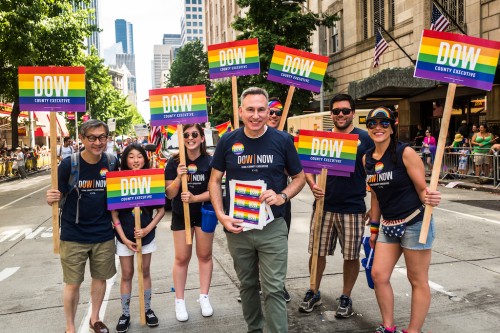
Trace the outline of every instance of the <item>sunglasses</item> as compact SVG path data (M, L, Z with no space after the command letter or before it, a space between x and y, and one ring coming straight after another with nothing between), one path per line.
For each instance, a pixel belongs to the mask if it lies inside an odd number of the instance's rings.
M390 126L390 122L386 120L378 121L372 120L367 122L367 128L370 129L375 129L377 125L378 124L379 124L385 129L386 129Z
M282 116L283 112L284 111L279 110L279 111L270 110L270 114L271 116L275 114L275 115L279 117Z
M183 135L185 139L188 139L190 136L195 139L196 138L198 138L199 134L198 132L192 132L194 133L189 134L191 133L184 133L184 135Z
M346 108L335 108L331 110L331 112L332 114L337 116L338 115L341 113L344 115L349 115L352 111L352 109Z
M91 136L85 136L89 142L94 142L98 139L101 142L106 142L108 137L107 135L101 135L97 137L98 136L89 135Z

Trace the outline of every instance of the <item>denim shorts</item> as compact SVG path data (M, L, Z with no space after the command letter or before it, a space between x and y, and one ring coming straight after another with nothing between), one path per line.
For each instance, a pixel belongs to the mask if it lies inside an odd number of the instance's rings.
M420 233L422 225L422 221L419 221L413 224L406 227L403 237L392 237L386 236L383 232L381 227L378 235L377 242L387 243L391 244L395 244L399 243L401 247L412 250L424 250L431 249L435 236L434 220L431 216L431 221L428 232L427 241L424 245L419 242Z

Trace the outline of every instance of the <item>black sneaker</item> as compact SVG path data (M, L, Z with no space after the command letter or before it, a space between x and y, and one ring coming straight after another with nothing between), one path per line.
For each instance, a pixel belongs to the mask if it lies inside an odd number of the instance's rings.
M283 292L284 298L287 303L291 301L291 297L286 288L285 286L283 289Z
M130 317L123 314L122 314L120 318L116 327L116 332L119 333L123 333L127 332L130 325Z
M341 295L341 297L337 300L341 301L337 309L335 317L338 318L348 318L354 314L352 307L352 302L351 298L345 295Z
M155 327L159 325L159 321L153 310L149 309L146 313L146 320L147 326L151 327Z
M303 302L300 303L299 308L299 312L308 313L312 312L314 308L314 307L318 306L322 304L321 300L320 291L316 294L311 290L309 289L306 293Z

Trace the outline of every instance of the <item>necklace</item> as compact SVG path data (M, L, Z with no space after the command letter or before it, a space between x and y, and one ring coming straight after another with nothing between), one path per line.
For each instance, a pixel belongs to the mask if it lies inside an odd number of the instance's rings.
M248 137L252 139L256 139L262 137L266 132L268 128L267 124L266 126L265 124L263 133L257 136L251 136L247 135Z

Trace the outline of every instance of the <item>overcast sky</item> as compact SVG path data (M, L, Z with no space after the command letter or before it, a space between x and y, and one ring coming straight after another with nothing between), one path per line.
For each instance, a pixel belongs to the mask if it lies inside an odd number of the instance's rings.
M158 44L162 44L162 38L164 33L180 33L180 21L182 10L182 0L100 0L99 7L100 28L103 30L100 35L101 51L101 56L103 56L103 50L115 43L115 32L114 23L116 19L124 19L133 24L134 52L136 56L137 94L138 107L140 111L147 120L149 119L149 102L141 102L148 98L148 92L152 87L151 80L151 62L153 59L153 45Z

